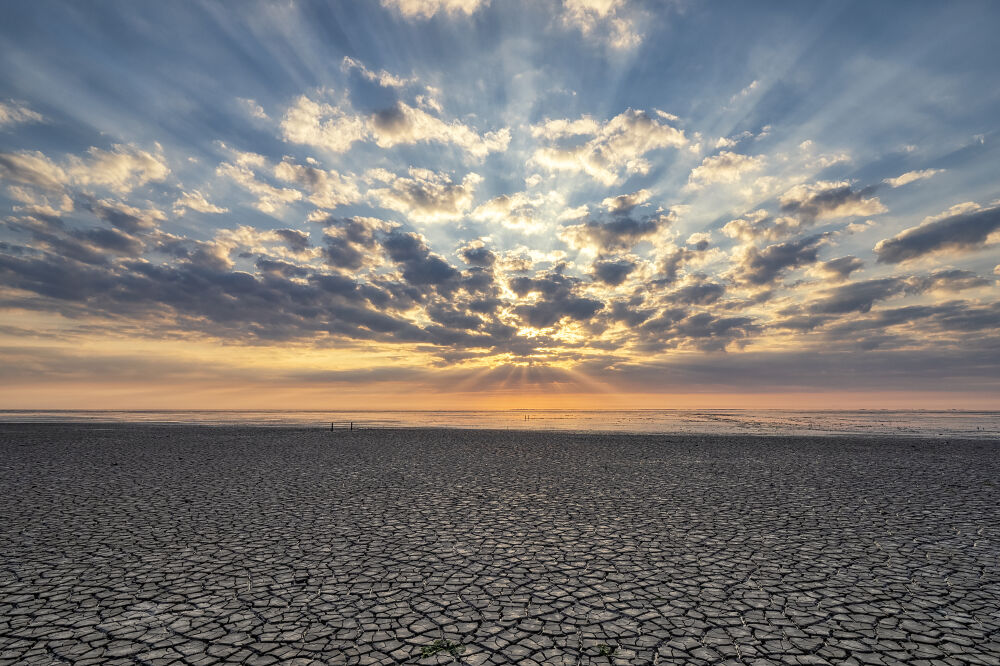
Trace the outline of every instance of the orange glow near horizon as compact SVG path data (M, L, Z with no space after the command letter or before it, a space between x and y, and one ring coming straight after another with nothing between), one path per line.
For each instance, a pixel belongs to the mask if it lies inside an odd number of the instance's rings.
M93 410L272 410L335 411L425 410L432 411L499 411L533 409L571 410L700 409L879 410L883 409L970 410L998 410L1000 406L994 397L968 393L902 392L774 393L709 393L667 394L510 392L444 393L412 393L401 387L395 391L379 391L361 387L349 390L309 387L224 386L171 384L73 384L24 386L0 389L1 409L28 410L44 409Z

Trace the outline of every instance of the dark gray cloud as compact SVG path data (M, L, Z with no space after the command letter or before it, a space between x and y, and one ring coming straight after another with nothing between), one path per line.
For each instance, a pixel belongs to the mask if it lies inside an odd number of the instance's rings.
M926 276L902 277L891 277L854 282L823 291L821 297L808 303L808 312L812 314L841 314L853 312L868 313L875 303L903 294L918 294L934 289L956 291L988 285L993 281L977 276L974 272L959 270L946 270L932 273Z
M824 262L820 266L821 271L833 279L842 280L848 279L851 273L864 267L864 262L856 257L849 255Z
M580 321L586 321L603 308L604 304L594 299L580 296L576 293L581 283L579 279L563 275L559 271L532 278L523 276L513 278L509 282L510 289L521 298L533 292L540 294L542 298L535 303L520 305L514 309L515 313L531 326L537 328L545 328L555 324L565 317Z
M273 232L280 237L293 252L303 252L310 248L310 244L309 235L304 232L292 229L277 229Z
M680 270L686 262L696 256L697 251L682 247L678 247L667 252L660 263L659 268L664 283L668 284L674 282L677 278Z
M913 287L910 282L905 279L897 277L891 277L852 283L831 289L826 291L823 297L812 302L808 307L808 311L813 314L841 314L851 312L869 312L876 301L884 300L907 291L913 291Z
M61 168L54 164L40 152L25 151L18 153L0 153L0 180L29 185L52 191L57 191L63 188L68 181L67 175Z
M733 343L739 343L747 341L760 331L760 327L749 317L720 317L711 312L699 312L693 313L684 307L671 307L663 310L657 316L646 321L638 329L640 343L637 348L644 351L653 352L676 348L692 348L704 351L724 351Z
M529 325L535 328L546 328L554 325L566 317L579 321L587 321L604 306L599 300L582 297L573 297L565 300L551 301L542 301L532 304L516 306L515 312Z
M960 391L965 392L1000 391L1000 355L994 349L985 355L954 349L890 350L851 350L818 353L814 351L748 352L691 357L680 356L660 361L618 361L612 366L598 359L582 364L577 370L599 377L624 391L678 393L697 391L776 392L832 392L844 390L867 391Z
M622 284L637 267L636 263L627 259L619 259L615 260L599 260L594 262L593 267L593 271L594 279L612 286L617 286Z
M603 253L630 249L641 241L654 235L669 224L669 220L663 216L638 219L626 216L620 216L604 222L590 220L580 224L565 226L559 236L573 246L579 248L590 247Z
M846 182L835 183L820 182L812 185L801 185L791 189L780 198L781 210L787 214L794 215L808 221L824 217L842 217L876 215L887 210L874 195L878 186L871 186L856 190Z
M470 246L465 247L460 250L460 254L464 261L470 265L489 268L493 266L496 261L496 255L489 249L483 246Z
M914 278L915 288L922 291L936 289L948 291L957 291L993 285L995 280L982 277L971 271L956 269L949 269L936 271L924 277Z
M826 238L824 233L768 246L762 250L751 246L746 249L740 259L740 263L734 268L734 277L738 282L758 286L766 285L776 281L788 270L815 263L818 259L819 248Z
M880 241L874 249L878 262L894 264L917 258L936 251L949 250L963 252L976 250L982 247L990 235L1000 229L1000 206L960 213L905 230L891 238Z
M691 284L674 291L667 296L668 301L674 303L692 305L708 305L718 300L725 292L725 288L722 284L707 282L698 282L700 283Z
M75 199L74 204L77 208L88 211L97 217L107 222L116 228L130 234L135 234L155 227L158 217L149 211L144 211L128 206L85 195L80 195Z
M369 218L337 218L330 216L319 221L324 225L325 243L323 253L326 260L331 266L348 270L357 270L364 266L367 260L376 255L379 242L378 234L388 228L387 223Z
M460 273L443 259L431 253L422 239L414 233L394 230L383 239L382 244L390 258L401 267L404 279L412 285L441 285L457 279Z

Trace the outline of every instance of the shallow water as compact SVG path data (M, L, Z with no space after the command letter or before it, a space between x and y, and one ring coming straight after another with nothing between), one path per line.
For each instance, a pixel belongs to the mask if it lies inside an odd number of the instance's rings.
M432 427L549 430L585 432L607 432L792 435L797 434L868 434L989 439L1000 438L1000 411L865 410L855 411L717 410L534 410L482 411L297 411L283 410L263 411L239 410L171 411L9 410L0 410L0 422L87 422L328 427L332 423L346 428L351 421L356 428L385 427Z

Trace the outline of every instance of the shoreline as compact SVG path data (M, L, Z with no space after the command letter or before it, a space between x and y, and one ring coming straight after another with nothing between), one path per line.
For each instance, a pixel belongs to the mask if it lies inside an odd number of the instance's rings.
M64 428L120 430L138 428L163 428L186 429L286 431L292 432L363 433L393 432L414 433L444 432L468 435L521 433L531 435L614 437L672 439L682 438L721 439L745 438L787 440L820 439L925 441L929 442L968 443L1000 442L1000 433L985 432L974 437L951 434L931 435L927 433L893 432L834 432L826 431L786 433L780 432L700 432L669 430L659 431L538 428L499 428L452 426L399 426L371 425L355 422L353 430L341 424L332 429L327 425L201 423L94 421L0 421L0 437L6 429L39 427L44 428Z

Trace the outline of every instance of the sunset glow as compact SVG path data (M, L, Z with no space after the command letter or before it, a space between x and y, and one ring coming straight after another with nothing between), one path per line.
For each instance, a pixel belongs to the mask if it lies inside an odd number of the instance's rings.
M168 3L11 3L2 9L0 95L0 408L234 409L785 408L997 408L1000 403L1000 53L995 44L1000 5L794 3L774 5L626 0L384 0L375 2Z

